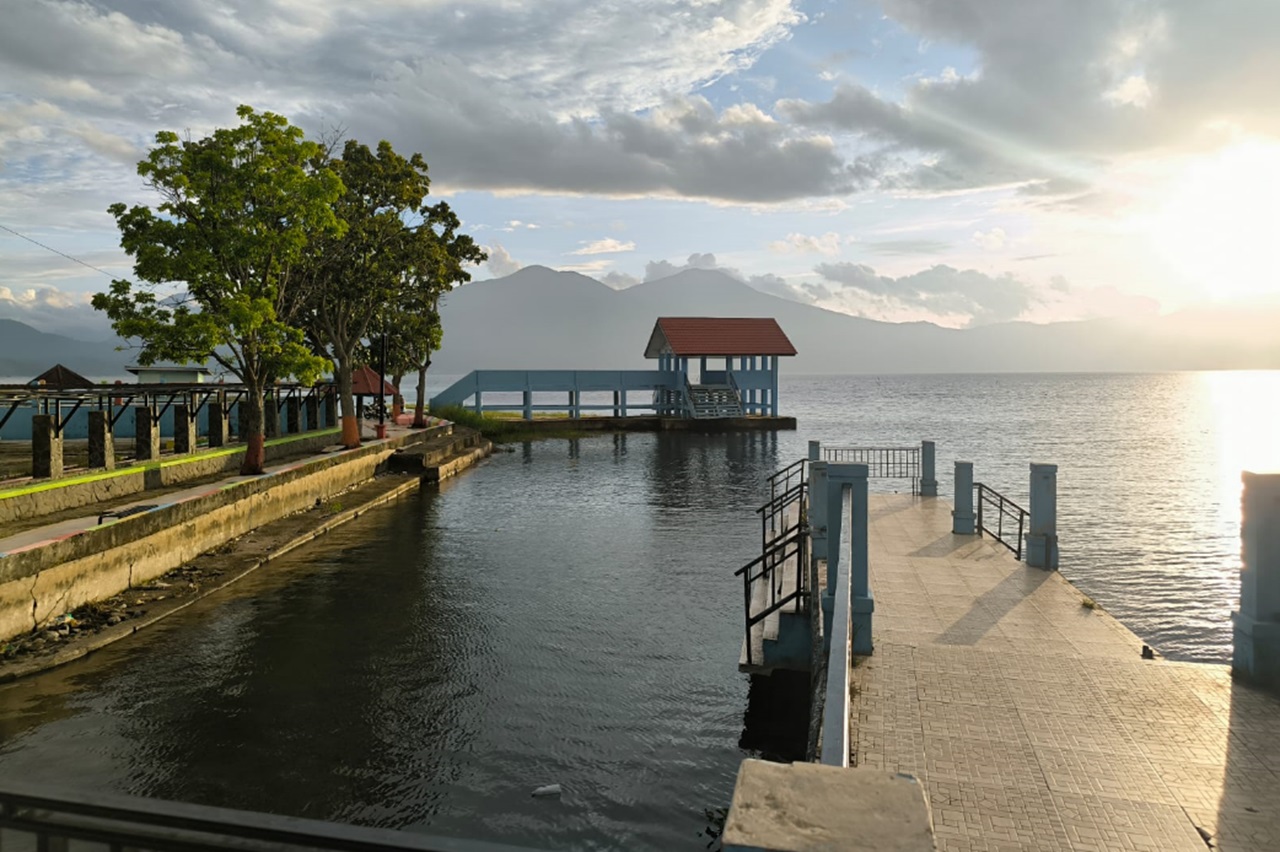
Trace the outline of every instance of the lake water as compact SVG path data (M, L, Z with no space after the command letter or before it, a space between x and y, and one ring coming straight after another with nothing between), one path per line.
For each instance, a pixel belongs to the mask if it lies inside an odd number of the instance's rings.
M803 454L808 439L868 446L937 441L941 493L949 496L951 460L972 460L979 479L1024 502L1030 460L1058 462L1062 572L1171 658L1225 661L1230 647L1229 611L1238 597L1239 471L1280 469L1280 373L1113 376L783 377L781 407L801 422L796 433L725 435L627 435L518 445L444 487L379 509L132 639L54 672L0 688L0 775L197 802L520 843L541 848L701 850L702 809L726 805L739 761L748 680L735 670L741 638L741 588L731 574L759 548L754 509L767 473ZM546 782L563 784L562 799L533 799L530 791Z

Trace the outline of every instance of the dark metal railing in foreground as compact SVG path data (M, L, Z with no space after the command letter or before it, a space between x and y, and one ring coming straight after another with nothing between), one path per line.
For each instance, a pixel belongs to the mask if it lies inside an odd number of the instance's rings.
M1026 521L1029 516L1027 511L995 490L980 483L973 483L976 492L977 524L980 536L984 532L995 538L1021 560ZM1013 535L1016 526L1015 544L1011 544L1007 537Z
M743 577L745 628L747 656L747 665L754 665L751 637L751 628L793 600L800 599L802 608L808 585L806 578L809 549L809 529L806 522L798 520L794 525L784 531L765 546L761 555L736 571L734 575ZM753 586L758 582L764 585L764 598L758 610L753 611ZM795 559L795 567L791 582L787 582L785 569L788 562Z
M788 519L788 510L797 503L796 520L805 520L805 499L807 492L806 472L808 459L801 459L770 475L768 480L770 496L769 500L755 511L761 516L762 532L761 541L762 553L769 541L777 536L780 531L791 525Z
M919 493L919 483L921 476L921 447L883 447L822 446L823 459L829 462L866 464L868 468L868 478L910 479L913 496Z
M0 821L5 852L123 852L281 852L287 850L332 850L359 852L530 852L526 849L491 842L435 837L418 834L135 797L0 783Z

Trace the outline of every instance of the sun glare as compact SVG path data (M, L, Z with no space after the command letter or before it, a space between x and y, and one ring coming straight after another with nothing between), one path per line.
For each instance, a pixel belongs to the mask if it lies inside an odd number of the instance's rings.
M1280 296L1280 145L1260 142L1243 142L1196 159L1176 182L1170 195L1153 218L1151 233L1156 249L1174 268L1175 273L1191 282L1209 299L1220 302L1235 302Z

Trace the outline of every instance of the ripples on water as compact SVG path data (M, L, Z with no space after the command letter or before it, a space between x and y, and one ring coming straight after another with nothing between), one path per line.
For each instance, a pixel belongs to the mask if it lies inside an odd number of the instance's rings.
M766 473L803 454L807 439L873 445L938 441L941 493L950 494L951 460L972 459L979 479L1025 501L1029 459L1058 462L1062 572L1170 656L1224 661L1230 647L1229 611L1238 596L1239 470L1280 468L1276 437L1280 375L1259 373L1122 376L794 377L783 384L783 408L801 419L794 435L635 435L537 443L500 455L446 487L375 511L140 635L59 670L0 689L0 771L6 776L290 814L559 848L702 849L702 809L726 805L738 763L748 684L734 667L741 639L741 588L731 574L759 548L754 512ZM556 781L566 790L561 800L532 799L532 788Z

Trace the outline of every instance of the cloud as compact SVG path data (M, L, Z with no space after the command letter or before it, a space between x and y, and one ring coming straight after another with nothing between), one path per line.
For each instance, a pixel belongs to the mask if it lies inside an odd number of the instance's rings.
M613 259L599 259L573 264L558 265L556 268L561 271L576 272L586 275L593 276L607 268L613 263Z
M48 286L14 289L0 284L0 317L19 321L43 331L86 340L103 340L114 337L108 318L91 307L88 294L69 293L56 287Z
M524 222L520 220L509 220L503 227L496 229L505 232L513 232L519 229L533 230L541 228L538 224L529 222Z
M498 278L512 274L522 268L522 264L513 259L507 250L500 244L496 242L484 247L488 257L485 264L493 277Z
M861 243L860 246L865 250L878 255L905 255L938 254L951 249L951 243L941 240L920 238L915 239L884 240Z
M583 247L569 253L575 255L590 255L635 251L636 245L633 241L622 242L613 238L605 238L594 241L583 241Z
M1004 247L1007 241L1007 236L1005 231L999 227L994 227L986 232L979 230L974 232L972 236L973 243L985 251L996 251Z
M603 275L599 280L603 283L612 288L618 290L625 289L640 283L640 279L628 274L616 271L612 271Z
M878 274L869 266L852 263L819 264L814 270L824 279L877 301L926 312L939 317L963 318L966 325L973 326L1018 319L1038 301L1034 287L1010 275L991 276L975 270L960 270L940 264L910 275L895 278Z
M840 254L841 236L835 232L827 232L818 236L810 236L799 233L790 233L784 239L771 242L767 245L771 251L784 254L791 253L815 253L827 255L836 255Z
M650 261L646 264L644 280L646 282L668 277L689 269L718 269L715 256L711 253L694 253L689 256L685 264L681 265L676 265L664 260Z

